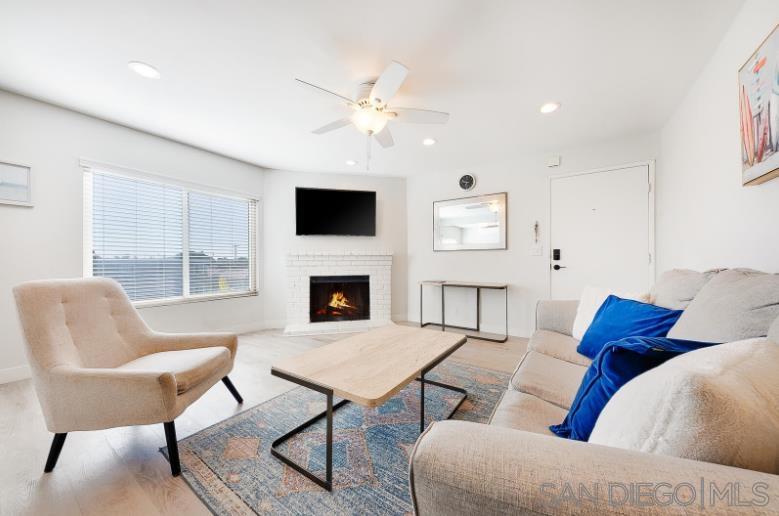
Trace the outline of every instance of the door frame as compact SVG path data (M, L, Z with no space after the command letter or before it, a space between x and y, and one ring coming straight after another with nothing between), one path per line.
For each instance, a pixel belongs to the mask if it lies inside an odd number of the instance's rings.
M551 246L552 238L552 180L605 172L641 166L646 166L648 170L648 193L647 197L648 223L648 233L647 238L649 251L647 277L650 288L654 283L656 275L655 222L655 159L634 162L574 172L551 175L547 177L548 212L549 230L546 235L545 241L547 250L548 265L547 286L547 298L552 299L552 250Z

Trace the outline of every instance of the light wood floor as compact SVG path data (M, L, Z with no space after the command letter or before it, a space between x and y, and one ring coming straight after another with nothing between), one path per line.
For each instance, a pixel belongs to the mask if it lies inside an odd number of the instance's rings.
M165 441L162 425L138 426L91 432L76 432L69 434L55 471L44 475L43 469L52 435L47 433L30 379L0 386L0 515L31 514L40 515L179 514L206 515L210 514L182 479L171 477L168 463L158 451ZM178 439L183 438L242 410L254 406L293 388L290 383L269 374L271 363L346 336L284 337L277 330L241 335L235 368L230 377L245 399L244 405L238 406L222 384L216 385L176 420ZM472 339L449 358L483 367L512 372L526 348L526 339L511 338L507 343L499 344Z

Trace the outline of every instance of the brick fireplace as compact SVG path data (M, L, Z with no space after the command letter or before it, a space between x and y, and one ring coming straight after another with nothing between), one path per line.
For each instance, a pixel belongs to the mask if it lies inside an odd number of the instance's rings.
M287 256L288 291L287 296L287 322L285 334L308 334L357 331L387 324L391 319L391 282L392 254L388 252L366 251L343 251L337 252L320 251L303 253L292 253Z

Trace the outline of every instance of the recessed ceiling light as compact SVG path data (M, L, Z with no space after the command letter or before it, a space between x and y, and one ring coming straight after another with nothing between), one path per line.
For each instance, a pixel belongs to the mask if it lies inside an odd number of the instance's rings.
M132 61L128 63L128 67L133 71L139 75L145 78L154 79L160 79L160 72L154 67L146 63L137 61Z
M357 161L353 160L350 159L345 162L347 166L353 166L357 164Z
M544 114L547 114L552 113L556 111L560 108L560 104L556 102L550 102L543 104L540 108L540 112Z
M436 142L436 140L432 138L426 138L421 142L426 146L431 146L435 144Z

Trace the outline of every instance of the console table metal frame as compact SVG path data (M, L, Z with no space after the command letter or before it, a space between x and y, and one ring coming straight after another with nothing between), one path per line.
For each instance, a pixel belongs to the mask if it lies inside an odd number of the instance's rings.
M424 322L423 313L423 293L425 285L441 286L441 331L446 331L447 325L445 321L445 291L446 287L463 288L475 288L477 293L476 304L476 328L448 324L448 327L463 330L480 332L481 306L481 289L504 290L505 322L505 328L504 337L500 338L496 338L474 335L466 335L470 338L478 339L492 342L503 343L508 340L508 299L507 295L508 289L508 284L469 283L465 282L433 281L428 280L420 282L420 327L425 327L429 325L437 325L440 323L432 322Z
M328 491L332 491L333 437L333 412L351 401L347 399L343 399L333 404L334 393L331 388L278 370L272 367L271 374L326 395L327 407L325 411L304 422L272 442L270 450L272 455ZM326 441L325 478L323 479L279 451L278 446L317 422L326 417ZM463 388L431 380L425 379L425 375L463 345L468 340L464 338L460 343L422 369L419 376L414 379L420 383L420 434L425 430L425 384L433 385L463 394L463 396L446 417L447 420L456 412L467 397L467 391Z

